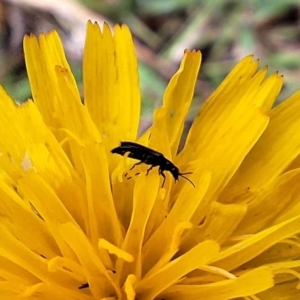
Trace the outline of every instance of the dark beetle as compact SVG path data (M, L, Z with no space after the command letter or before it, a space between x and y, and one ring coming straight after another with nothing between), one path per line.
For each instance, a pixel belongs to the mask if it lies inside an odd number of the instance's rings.
M152 149L136 143L132 142L121 142L121 145L111 150L112 153L115 153L124 156L127 152L129 158L140 160L140 161L132 166L130 170L131 170L136 166L143 163L152 166L147 170L146 175L155 167L159 167L158 171L161 176L165 179L163 179L162 188L164 185L166 177L165 176L164 171L168 171L174 176L175 181L179 181L179 175L187 180L195 187L195 186L191 180L183 175L192 174L191 172L184 173L180 173L179 169L169 160L165 158L163 154Z

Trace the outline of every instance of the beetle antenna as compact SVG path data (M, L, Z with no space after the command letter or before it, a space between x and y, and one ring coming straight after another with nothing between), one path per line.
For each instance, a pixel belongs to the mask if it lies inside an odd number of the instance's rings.
M179 173L179 177L180 176L184 178L192 184L194 188L195 188L195 187L194 183L187 177L183 175L193 174L191 173L193 172L187 172L185 173Z

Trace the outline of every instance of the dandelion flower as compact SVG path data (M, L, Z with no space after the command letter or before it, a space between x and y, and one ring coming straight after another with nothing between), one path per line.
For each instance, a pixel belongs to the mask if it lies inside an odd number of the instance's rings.
M24 50L33 99L19 106L0 87L0 160L1 168L0 193L0 298L5 300L18 299L49 300L136 299L140 300L163 299L179 300L208 299L299 299L300 241L300 92L296 93L276 108L272 108L284 80L277 73L267 76L267 68L259 69L258 62L249 56L240 61L202 107L191 127L183 150L178 155L178 148L186 117L191 103L202 54L197 51L186 51L178 71L171 80L163 97L163 105L155 111L152 127L137 139L140 113L140 100L137 64L130 32L126 26L115 26L113 33L106 24L101 31L99 25L88 22L83 61L84 96L82 100L62 47L61 42L56 32L34 36L25 36ZM112 154L111 149L118 146L121 141L134 141L162 153L176 165L181 172L193 172L189 176L195 187L183 179L176 183L168 171L165 184L161 189L162 178L155 167L146 177L147 165L141 164L130 170L137 160Z

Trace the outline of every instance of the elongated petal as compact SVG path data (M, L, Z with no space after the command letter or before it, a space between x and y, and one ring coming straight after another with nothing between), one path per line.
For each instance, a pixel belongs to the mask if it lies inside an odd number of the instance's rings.
M267 129L246 158L230 184L236 186L244 187L248 186L252 189L260 189L269 184L286 169L299 154L300 144L300 134L299 130L300 122L298 112L300 108L300 93L297 92L284 102L273 110L270 114L270 123ZM253 174L257 174L257 176L253 176Z
M257 269L253 270L242 276L238 278L219 282L211 284L194 286L178 285L170 288L165 292L164 296L169 299L176 300L195 300L200 298L206 299L219 300L236 298L258 293L269 288L273 286L274 282L273 279L273 275L270 268L262 267Z
M137 70L137 63L131 35L127 26L115 26L113 35L107 24L104 24L103 31L101 32L98 25L88 22L87 29L87 34L83 64L84 99L90 114L98 129L105 144L107 151L118 145L123 140L135 140L138 129L140 113L140 103L139 80Z
M179 69L177 73L172 77L164 95L164 102L163 104L166 109L166 114L165 118L167 125L168 136L172 152L172 158L177 153L181 135L183 131L184 123L186 117L192 100L201 61L201 53L198 51L191 51L186 50Z
M211 171L213 175L211 185L207 197L212 199L223 189L234 174L250 150L260 137L268 125L269 119L265 112L270 105L270 99L274 100L280 89L283 79L276 74L271 76L264 81L266 73L266 69L256 72L257 64L253 62L251 57L247 57L239 63L223 83L213 94L204 106L194 122L188 137L186 145L178 159L179 166L184 165L188 165L191 161L202 166L203 170L207 170ZM271 92L269 91L272 86L277 86ZM240 72L240 77L235 76L236 72ZM239 143L233 143L238 137Z

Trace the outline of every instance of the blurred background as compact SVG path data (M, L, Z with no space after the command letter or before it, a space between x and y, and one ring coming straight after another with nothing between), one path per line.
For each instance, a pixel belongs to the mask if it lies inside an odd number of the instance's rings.
M249 1L219 0L208 1L202 0L102 0L0 0L0 65L0 82L16 101L21 102L31 97L23 58L22 41L25 34L32 33L36 34L54 29L58 31L62 39L70 63L80 88L82 88L81 66L86 24L87 20L98 21L100 25L105 21L110 24L127 23L134 37L139 63L143 105L142 109L144 126L150 123L153 109L160 105L164 90L170 78L178 68L184 49L200 49L204 55L190 118L192 119L199 107L224 78L237 61L249 54L254 54L255 58L260 58L260 66L269 65L269 73L277 71L285 76L285 84L278 101L285 99L300 87L299 77L300 69L300 2L296 0L253 0Z

